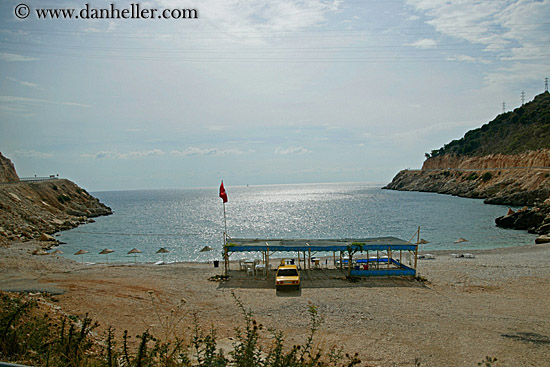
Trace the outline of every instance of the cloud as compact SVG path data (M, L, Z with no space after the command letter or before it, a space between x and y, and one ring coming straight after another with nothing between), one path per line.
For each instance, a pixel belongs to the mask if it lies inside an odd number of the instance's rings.
M5 77L5 79L19 84L26 87L34 88L38 88L40 87L39 84L34 83L25 81L21 81L15 78L11 77Z
M507 85L515 85L524 84L528 81L540 81L541 87L543 81L541 77L542 76L548 75L548 66L543 64L530 64L515 62L508 66L497 68L493 71L486 73L484 77L484 81L487 86L499 89L503 88Z
M339 12L342 0L303 0L299 1L293 0L268 1L264 0L242 2L241 0L227 0L222 2L207 1L203 2L191 1L186 7L200 9L207 8L208 12L200 13L202 21L207 25L215 24L217 29L223 30L222 38L226 40L235 40L252 44L263 44L272 38L274 32L290 32L302 30L322 23L326 20L329 13ZM158 8L176 8L181 7L181 0L158 0Z
M438 42L436 40L432 39L421 39L409 45L411 46L424 49L429 48L435 48L438 44Z
M471 56L467 55L456 55L447 58L448 61L458 61L469 62L473 62L477 61L477 59Z
M58 105L71 106L88 108L92 106L89 105L75 102L61 101L56 101L41 99L25 97L13 96L0 96L0 103L10 103L33 104L49 104Z
M117 23L113 21L109 21L107 27L108 28L99 28L91 26L91 27L84 28L82 31L85 33L92 33L90 34L99 33L111 33L115 31L118 27L117 28Z
M84 108L90 108L90 105L75 102L63 101L56 101L34 98L14 96L5 96L0 96L0 111L4 111L11 114L16 115L19 117L25 117L36 116L37 112L44 106L50 105L61 106L66 106Z
M207 129L211 131L223 131L228 129L228 126L216 125L211 125L213 126L208 126Z
M297 146L299 147L292 147L284 148L278 147L276 148L274 153L278 155L289 155L306 154L311 153L311 151L301 146Z
M37 58L29 57L12 53L0 52L0 60L8 62L21 62L38 60Z
M436 134L449 131L455 131L459 128L471 129L478 126L480 122L471 120L469 121L464 120L462 121L441 122L439 123L417 128L411 128L407 130L403 130L383 135L378 135L375 140L382 141L391 141L395 143L403 143L434 136Z
M156 156L161 156L165 154L162 150L156 149L152 149L154 150L136 151L124 153L120 153L116 151L101 151L91 154L83 154L80 156L84 158L101 159L130 159L147 157Z
M485 51L494 53L498 60L507 57L521 57L525 58L540 57L542 51L548 57L547 45L550 40L546 17L550 10L550 2L533 0L515 1L509 0L491 1L466 0L451 2L445 2L438 0L408 0L409 4L429 18L426 23L432 25L438 33L472 43L486 46Z
M41 159L45 159L52 158L54 154L50 153L40 152L32 150L18 150L10 154L10 156L17 157L26 158Z
M250 153L254 153L254 150L243 151L239 149L231 149L221 150L217 148L205 148L193 147L189 147L184 150L180 151L181 150L173 150L169 153L173 156L179 157L196 156L215 156L236 155L240 155Z
M406 0L409 4L427 19L426 23L432 26L441 35L443 40L449 37L459 41L465 41L471 45L477 45L468 52L461 51L457 54L447 53L446 60L470 63L491 64L495 66L486 72L484 77L485 87L493 88L513 85L518 82L525 83L548 75L548 65L550 36L547 17L550 12L550 1L527 0L517 1L509 0L491 1L466 0L447 2L436 0Z

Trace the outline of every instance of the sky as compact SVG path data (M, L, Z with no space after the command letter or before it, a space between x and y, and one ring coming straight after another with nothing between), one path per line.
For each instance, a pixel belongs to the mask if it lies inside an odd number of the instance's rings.
M0 152L13 161L20 177L60 175L91 191L204 187L218 186L223 178L226 187L245 185L338 182L369 182L385 184L401 169L421 167L425 154L494 119L500 113L520 107L522 90L526 102L544 91L545 78L550 77L550 1L413 0L207 0L97 1L1 0L0 5ZM116 8L119 13L131 8L156 9L154 19L91 19L102 9ZM73 18L44 19L40 9L74 9ZM158 14L173 15L168 20Z

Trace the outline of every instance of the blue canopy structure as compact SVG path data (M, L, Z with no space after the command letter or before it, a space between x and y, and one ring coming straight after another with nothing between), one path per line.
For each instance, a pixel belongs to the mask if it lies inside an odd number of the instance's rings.
M311 258L312 252L340 252L340 259L342 259L342 254L347 254L347 260L348 276L397 275L416 275L417 254L418 244L407 241L394 237L329 239L271 239L249 238L230 238L228 235L224 249L226 272L229 266L229 256L234 253L241 252L259 252L263 254L265 263L269 266L269 256L275 252L297 252L298 254L303 253L304 268L306 268L306 253L308 257L308 264L311 269ZM401 261L401 255L402 251L414 252L414 267L405 266ZM376 258L364 259L359 263L353 263L353 255L359 252L363 253L376 252ZM399 252L399 261L391 256ZM380 269L380 263L385 263L385 269ZM379 257L380 252L385 253L385 257ZM376 264L369 269L369 263ZM341 269L344 262L340 260Z

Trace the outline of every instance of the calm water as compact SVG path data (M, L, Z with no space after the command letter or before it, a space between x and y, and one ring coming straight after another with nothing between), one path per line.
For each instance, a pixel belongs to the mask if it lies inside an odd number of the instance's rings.
M430 193L388 191L369 184L313 184L240 187L226 187L229 199L226 205L227 229L231 237L272 238L341 238L391 236L409 240L420 225L422 237L431 243L421 246L421 250L450 249L462 250L496 248L534 243L534 236L521 231L499 229L494 224L494 218L507 213L507 207L482 204L482 200L468 199ZM171 251L165 255L165 261L204 261L221 259L224 226L222 201L218 196L218 188L195 189L97 192L93 194L115 211L111 216L96 218L96 222L60 233L58 239L67 243L60 247L66 257L82 260L73 253L81 249L89 251L83 261L105 262L106 256L97 254L106 247L116 251L109 255L109 262L152 262L164 259L156 252L161 246ZM135 257L126 253L135 247L143 252ZM469 241L457 245L454 241L462 237ZM209 252L199 252L206 245L214 249Z

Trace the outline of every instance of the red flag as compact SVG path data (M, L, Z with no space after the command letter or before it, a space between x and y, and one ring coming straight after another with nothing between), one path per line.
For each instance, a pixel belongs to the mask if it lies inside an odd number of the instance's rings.
M228 199L227 194L224 187L223 182L222 180L219 193L219 197L222 198L224 204L225 203L229 200Z

